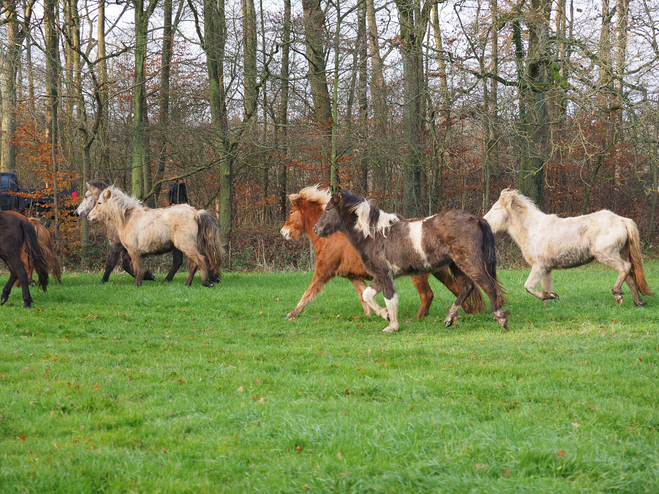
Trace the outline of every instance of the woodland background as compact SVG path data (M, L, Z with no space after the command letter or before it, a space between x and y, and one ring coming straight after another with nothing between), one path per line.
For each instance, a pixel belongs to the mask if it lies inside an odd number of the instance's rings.
M104 2L89 0L3 0L0 14L2 127L0 143L0 171L17 171L22 187L76 188L80 197L89 178L115 183L153 207L166 204L164 192L173 179L185 178L192 205L213 211L220 221L230 269L310 267L313 260L307 242L286 243L278 233L287 213L287 195L314 183L350 188L373 199L380 208L410 217L428 215L445 208L460 208L482 215L496 199L501 188L515 187L534 199L545 212L574 216L604 208L636 220L649 252L657 241L656 220L659 153L659 3L651 0L425 0L301 0L140 0ZM78 268L100 267L104 252L102 231L71 215L71 205L56 202L47 219L65 263Z

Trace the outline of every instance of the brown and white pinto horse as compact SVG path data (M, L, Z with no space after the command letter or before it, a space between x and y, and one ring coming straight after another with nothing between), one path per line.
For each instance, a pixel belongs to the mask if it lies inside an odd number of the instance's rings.
M23 298L23 305L26 309L31 306L32 302L26 270L22 263L20 252L24 247L33 262L39 277L39 284L45 293L49 279L47 266L40 248L34 228L29 221L20 215L16 215L5 211L0 211L0 257L7 265L10 271L10 276L0 295L0 306L7 301L12 288L16 280L20 281Z
M188 260L188 275L185 284L190 285L197 269L201 272L202 286L215 287L211 281L214 273L219 274L224 252L222 248L219 230L216 220L205 210L198 210L186 204L154 209L147 208L137 199L128 195L116 187L110 186L101 193L96 205L87 216L92 221L112 222L116 227L121 243L130 254L137 287L142 284L145 272L143 258L150 255L155 255L170 251L175 248L181 251Z
M398 313L398 298L394 282L395 277L424 273L434 273L447 265L456 278L460 291L456 301L450 309L445 320L445 326L450 326L456 318L461 305L475 288L476 282L488 295L495 320L507 330L508 324L506 313L500 308L504 301L503 293L496 277L496 259L493 234L486 220L463 211L449 210L424 219L416 220L404 220L394 214L390 214L373 207L362 197L346 192L339 191L332 196L314 229L317 235L324 237L342 230L357 252L373 280L363 294L364 299L378 315L389 320L389 325L382 331L393 332L399 330ZM387 309L380 307L375 300L375 294L383 292Z
M313 278L298 304L285 318L293 318L299 316L303 309L321 293L326 283L336 276L347 278L354 286L364 310L364 314L368 316L372 313L369 305L364 301L362 295L366 287L365 280L372 280L372 277L366 270L357 253L342 232L337 232L325 238L317 236L313 229L331 196L330 192L316 185L302 189L299 193L288 195L292 205L289 217L281 230L282 236L288 240L296 240L306 235L310 240L316 253L315 269ZM428 274L410 277L419 294L422 302L415 318L421 318L427 315L434 296L428 282ZM475 289L463 305L463 309L469 313L483 311L484 305L481 292ZM433 274L457 296L459 292L457 282L448 269L444 268Z

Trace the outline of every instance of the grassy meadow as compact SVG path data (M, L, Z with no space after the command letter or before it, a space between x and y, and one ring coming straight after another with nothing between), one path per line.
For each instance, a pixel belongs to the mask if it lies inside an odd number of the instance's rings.
M311 279L311 273L228 273L215 291L200 286L198 275L190 288L183 286L184 272L170 284L147 282L137 289L126 274L114 274L107 285L100 285L101 274L66 273L62 284L53 283L45 294L33 288L34 307L26 311L16 288L0 313L0 493L229 492L595 492L659 493L659 295L647 298L647 307L634 308L627 287L624 307L616 306L610 290L617 275L609 268L596 265L555 273L555 290L562 298L546 306L522 289L529 270L501 271L500 277L509 297L510 331L504 332L488 313L461 317L450 329L441 324L454 297L436 281L431 281L436 297L429 318L405 322L418 310L419 299L409 279L398 280L402 325L399 334L381 334L387 323L376 317L365 318L351 283L338 278L293 322L282 317L295 306ZM648 283L659 292L659 263L646 263Z

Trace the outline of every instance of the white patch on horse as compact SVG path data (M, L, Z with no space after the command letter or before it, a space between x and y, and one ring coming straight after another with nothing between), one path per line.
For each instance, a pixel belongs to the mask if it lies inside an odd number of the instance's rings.
M422 235L423 221L413 221L408 223L409 225L409 233L412 244L415 250L420 257L426 269L432 265L428 261L425 253L422 246Z
M370 229L369 221L370 209L370 205L367 201L363 201L356 206L353 211L357 215L357 220L355 225L355 229L362 232L365 238L373 235Z
M357 217L357 220L355 224L355 229L363 233L364 237L374 237L376 231L385 236L385 231L394 223L398 222L400 219L397 215L385 212L380 210L378 220L374 227L371 227L370 222L370 216L371 206L369 202L365 200L359 203L353 210Z

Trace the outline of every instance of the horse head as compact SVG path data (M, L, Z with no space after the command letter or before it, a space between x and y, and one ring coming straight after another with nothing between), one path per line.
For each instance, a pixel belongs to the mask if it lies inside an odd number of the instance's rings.
M101 192L94 207L87 216L90 221L98 221L102 222L107 221L110 217L110 212L107 205L113 196L113 191L114 187L109 187Z
M341 212L343 204L343 192L340 190L331 196L322 214L316 223L313 229L316 234L320 237L326 237L338 231L346 232L343 218Z
M302 199L299 198L299 194L293 194L288 197L291 200L292 206L290 213L284 225L280 231L281 235L287 240L297 240L304 231L305 229L305 219L302 210Z
M86 182L87 190L83 199L83 200L75 211L76 215L81 216L88 216L88 215L94 207L103 189L94 183Z

